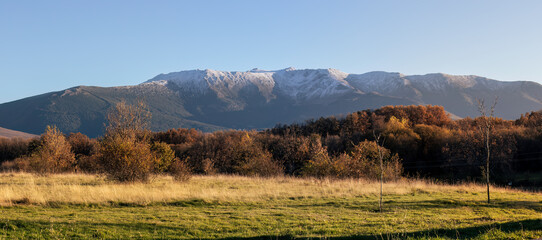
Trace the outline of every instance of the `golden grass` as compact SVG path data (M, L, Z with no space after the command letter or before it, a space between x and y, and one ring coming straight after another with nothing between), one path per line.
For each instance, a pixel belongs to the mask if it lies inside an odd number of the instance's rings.
M304 179L289 177L282 177L264 178L220 175L216 176L195 176L186 182L177 182L168 176L156 176L148 183L142 183L122 184L106 180L103 176L82 174L61 174L42 176L25 173L0 173L0 205L7 206L17 203L44 204L51 203L90 204L98 204L116 202L142 204L177 201L196 199L207 201L238 202L263 201L267 200L293 198L342 198L377 195L379 191L379 183L360 179L329 180ZM400 181L384 183L384 195L396 194L437 193L442 194L458 192L467 193L485 193L485 186L476 184L444 185L422 180L409 180L405 179ZM491 192L498 193L520 191L493 187Z

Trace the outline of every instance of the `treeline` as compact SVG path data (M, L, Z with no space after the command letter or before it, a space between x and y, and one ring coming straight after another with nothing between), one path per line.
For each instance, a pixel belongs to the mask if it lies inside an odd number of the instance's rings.
M482 178L482 168L485 162L486 153L484 139L481 132L482 117L452 120L441 106L388 106L375 110L365 110L349 114L342 118L331 117L310 120L301 124L279 125L265 132L269 134L281 136L307 136L315 134L320 135L331 156L335 156L349 150L348 147L363 141L374 140L375 133L381 133L385 140L384 147L397 154L402 158L405 175L430 177L449 182L468 180L476 180ZM542 114L538 112L532 112L521 116L519 119L510 121L492 117L493 126L490 140L491 148L491 160L490 173L494 182L500 184L527 185L542 185Z
M205 174L219 173L224 174L236 174L258 176L266 176L283 175L321 177L348 178L352 177L377 179L380 173L378 162L378 151L382 151L384 163L384 178L389 179L395 179L401 176L402 166L399 156L371 141L363 141L349 147L347 151L334 155L330 155L327 147L328 143L322 141L322 137L316 133L308 136L281 136L265 132L245 131L230 131L210 133L202 133L198 131L185 129L171 129L170 131L154 133L154 140L167 143L175 150L177 156L185 159L194 173Z
M191 129L173 129L163 132L152 133L144 130L145 121L149 117L142 107L132 109L125 102L110 113L108 129L103 138L91 139L79 133L65 136L51 129L39 139L29 140L0 139L0 160L4 169L50 172L63 171L102 172L122 181L134 181L141 175L145 179L152 173L168 173L185 180L188 174L236 174L254 176L269 176L284 175L341 178L380 178L379 155L383 160L383 171L385 179L393 179L403 176L419 176L435 178L450 182L481 179L485 153L484 142L479 129L481 118L452 120L441 106L389 106L374 110L366 110L352 113L340 118L332 117L309 120L301 124L279 125L265 131L225 131L205 133ZM491 141L491 174L493 182L501 184L526 185L541 184L539 174L542 170L542 114L533 112L521 116L518 120L510 121L494 118ZM52 170L42 166L32 168L31 162L46 162L41 155L54 155L43 150L48 143L47 136L53 134L65 137L65 153L74 155L68 158L68 167ZM62 159L58 155L50 159ZM50 148L59 148L58 144Z

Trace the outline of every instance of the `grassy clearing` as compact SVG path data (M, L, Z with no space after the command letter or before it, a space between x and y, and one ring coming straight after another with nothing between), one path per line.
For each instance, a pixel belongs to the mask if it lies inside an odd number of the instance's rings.
M147 184L119 184L110 182L99 176L70 174L64 175L39 176L18 173L14 174L0 174L0 238L10 239L15 238L169 238L201 239L214 238L255 238L274 239L278 238L377 239L433 238L448 239L528 239L542 236L542 194L497 188L493 188L493 204L485 204L484 186L472 184L450 186L421 181L404 181L385 184L384 213L377 212L378 183L361 180L324 181L290 178L253 178L230 176L197 176L184 183L178 183L167 177L157 177Z

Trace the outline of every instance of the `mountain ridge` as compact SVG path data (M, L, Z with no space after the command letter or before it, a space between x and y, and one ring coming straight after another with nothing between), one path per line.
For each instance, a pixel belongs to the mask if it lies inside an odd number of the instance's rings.
M499 101L496 108L496 115L508 119L516 119L523 113L542 109L542 84L526 81L505 82L473 75L452 75L441 73L418 75L407 75L395 72L376 71L360 74L349 74L336 69L301 69L288 68L279 70L268 70L254 69L247 71L190 70L160 74L137 85L112 87L80 86L0 104L0 125L11 129L38 134L48 125L56 125L64 132L80 131L91 136L99 136L103 131L103 123L108 108L122 100L130 102L145 100L153 116L151 130L161 130L183 127L211 131L226 129L259 129L272 127L278 123L287 123L325 116L335 115L388 105L441 105L452 115L460 117L477 116L476 98L490 100L499 95Z

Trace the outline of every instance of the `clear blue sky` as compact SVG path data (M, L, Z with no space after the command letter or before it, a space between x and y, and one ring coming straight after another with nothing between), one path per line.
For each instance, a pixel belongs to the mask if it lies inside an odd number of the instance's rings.
M79 85L113 86L138 84L160 73L194 69L207 69L245 71L256 67L264 69L280 69L292 66L296 68L336 68L349 73L361 73L378 70L416 74L439 72L452 74L479 75L501 80L528 80L542 82L542 1L436 1L432 0L362 1L292 1L221 0L213 1L138 1L132 0L46 1L5 0L0 2L0 103L42 93L60 90Z

